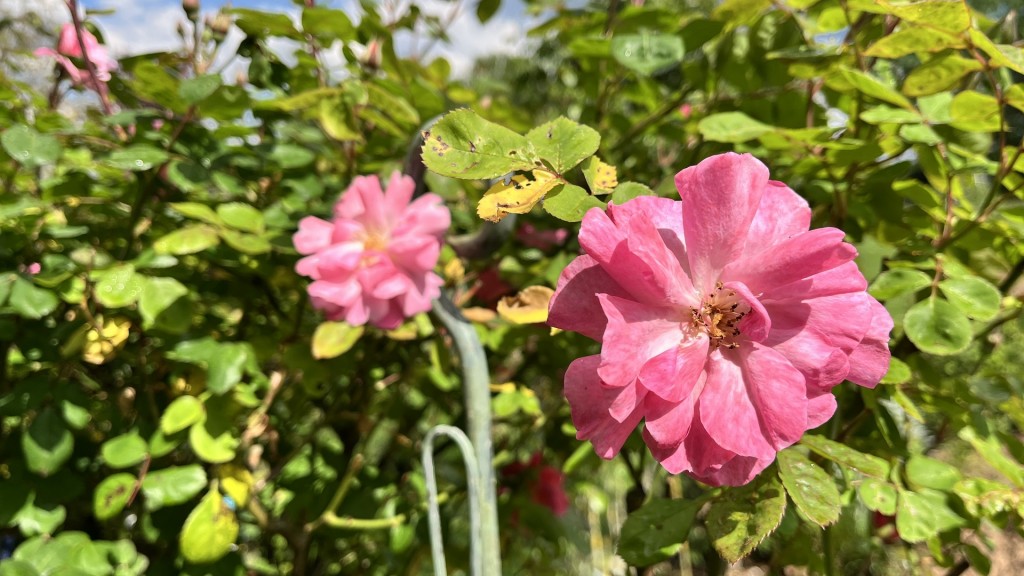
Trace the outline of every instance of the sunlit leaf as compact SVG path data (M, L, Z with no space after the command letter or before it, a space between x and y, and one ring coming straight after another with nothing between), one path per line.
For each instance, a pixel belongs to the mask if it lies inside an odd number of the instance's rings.
M528 213L544 196L562 181L553 174L545 170L533 170L534 179L530 180L521 175L514 176L508 182L500 181L491 186L480 200L477 209L477 215L486 220L497 222L511 213L522 214Z
M429 169L441 175L467 179L486 179L495 178L514 171L526 171L539 167L540 159L531 143L524 137L506 128L485 120L469 109L461 109L450 113L442 118L423 134L422 158Z
M552 289L545 286L530 286L522 290L516 295L503 298L497 305L497 312L500 317L514 324L530 324L546 322L548 314L548 307L550 300L554 293Z

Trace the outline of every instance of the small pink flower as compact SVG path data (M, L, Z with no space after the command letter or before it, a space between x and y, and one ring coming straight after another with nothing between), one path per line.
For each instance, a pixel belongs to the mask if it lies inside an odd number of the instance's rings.
M57 50L46 47L36 48L34 55L54 57L65 70L72 81L76 85L84 85L96 91L98 86L93 86L87 69L79 69L70 58L83 59L83 53L79 43L74 23L67 23L62 28L58 43ZM110 72L118 68L118 61L111 57L106 47L99 43L98 39L89 31L82 29L82 38L89 58L95 67L98 81L103 82L109 81L111 77Z
M397 328L405 318L430 309L432 300L440 294L441 278L432 271L439 257L442 237L450 224L450 213L436 194L426 194L411 202L415 184L409 177L400 176L396 171L384 192L376 176L358 176L334 206L334 219L330 222L314 217L305 217L292 240L298 252L307 256L297 263L295 271L314 280L307 289L315 308L322 309L330 320L343 320L353 325L372 324L385 329Z
M41 270L41 264L38 262L34 262L29 264L25 267L25 271L28 275L33 276L38 274Z
M683 103L678 109L679 114L681 115L684 120L689 119L692 114L692 105L687 103Z
M550 230L540 230L528 222L521 225L516 232L516 237L519 242L528 247L536 248L542 250L546 250L564 244L568 237L569 232L566 228L561 228Z
M798 441L805 431L827 422L837 407L831 388L844 380L872 388L888 370L888 335L894 323L883 306L865 292L866 282L853 260L857 250L843 241L844 233L834 227L809 231L811 212L806 202L782 183L769 180L768 168L752 156L728 153L709 158L675 176L682 201L643 196L604 211L593 209L586 214L578 237L585 253L564 269L550 304L549 325L582 333L602 343L601 354L574 360L565 374L565 392L580 439L589 439L603 458L613 457L642 419L645 444L670 473L685 472L711 485L744 485L774 460L776 453Z

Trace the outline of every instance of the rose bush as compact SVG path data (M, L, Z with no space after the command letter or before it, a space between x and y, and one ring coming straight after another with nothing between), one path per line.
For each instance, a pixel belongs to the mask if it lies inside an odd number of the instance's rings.
M579 9L537 0L528 55L483 57L469 73L436 54L464 39L463 24L507 17L516 6L488 0L438 16L431 5L362 3L358 15L307 0L284 14L247 8L214 9L189 0L180 14L180 49L110 58L101 40L114 22L92 11L39 41L34 19L2 17L0 83L0 574L427 574L431 569L421 444L434 425L468 425L463 364L452 348L474 335L487 353L481 392L493 411L494 470L542 455L544 463L509 479L498 499L502 568L509 573L720 572L739 559L765 572L841 573L1006 572L988 541L1012 541L1021 519L1023 402L1017 368L1021 354L1022 116L1020 21L1012 6L955 1L729 0L711 5L615 1ZM436 462L448 565L468 572L467 486L457 449L439 441ZM17 67L41 45L59 74L34 81Z

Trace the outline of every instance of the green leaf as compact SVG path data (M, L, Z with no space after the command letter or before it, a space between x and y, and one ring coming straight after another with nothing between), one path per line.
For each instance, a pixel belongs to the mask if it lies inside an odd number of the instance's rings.
M783 488L775 474L763 474L752 483L742 487L730 489L720 499L713 501L706 520L707 531L714 547L728 563L733 563L751 553L758 544L779 526L786 508L786 497Z
M982 65L977 60L964 58L954 53L931 59L922 65L914 68L904 81L901 91L908 96L926 96L947 90L955 86L962 78L968 74L982 69Z
M310 164L315 160L315 154L307 148L293 144L284 143L276 145L271 151L269 158L277 163L284 169L292 169L301 168Z
M887 478L890 470L889 464L880 458L860 452L843 444L833 441L817 435L806 435L801 439L800 443L816 453L845 467L850 468L863 474L881 479Z
M242 231L257 233L262 233L265 229L264 217L262 213L251 205L243 203L236 202L232 203L221 204L217 208L217 214L223 224Z
M703 137L708 140L717 142L736 143L748 141L773 131L773 127L760 122L741 112L724 112L707 116L698 123L698 129Z
M74 438L61 418L52 408L46 407L33 420L27 430L22 431L21 442L25 461L29 470L42 476L49 476L60 468L72 454L74 443Z
M533 145L538 155L549 163L557 173L562 174L574 167L587 158L595 154L600 144L601 137L596 130L563 117L559 117L529 131L525 136Z
M59 141L53 136L46 134L41 134L32 128L24 125L15 125L4 131L0 136L0 144L9 155L17 162L28 167L34 167L52 164L58 160L61 154L61 146Z
M185 520L180 537L180 550L183 557L189 562L195 564L202 564L214 562L229 552L238 535L239 525L234 512L227 506L218 490L212 488Z
M57 296L51 291L37 287L19 275L14 280L8 303L20 316L33 319L38 319L48 315L55 309L59 302Z
M954 33L960 33L970 28L971 20L966 3L962 0L924 0L915 2L892 4L883 0L877 0L876 4L884 8L886 12L895 16L905 21L936 29Z
M53 534L64 522L67 515L65 507L61 505L51 508L44 508L31 504L20 510L16 522L20 531L26 536L43 535Z
M152 146L140 144L117 150L110 154L106 161L106 164L117 169L133 171L145 171L162 164L170 158L166 151Z
M792 448L778 452L778 464L779 476L789 496L806 518L820 526L826 526L838 520L842 504L840 499L840 495L833 478L821 468L812 462L797 450Z
M363 141L363 136L355 127L351 111L339 100L325 100L319 103L319 114L318 118L325 133L332 138L339 141Z
M235 409L236 405L228 396L214 396L206 400L206 417L200 422L193 425L189 430L189 439L191 448L202 461L218 464L233 460L240 440L233 435L236 429L234 422Z
M957 482L961 480L962 476L958 468L947 463L919 454L915 454L906 463L905 472L908 480L913 488L928 488L943 491L951 491Z
M181 202L179 203L169 203L170 207L188 218L201 221L215 225L220 225L220 220L212 208L205 204L193 202Z
M210 425L212 424L208 418L202 423L193 425L189 430L189 442L198 457L205 462L216 463L225 463L235 458L235 450L238 444L238 439L234 438L229 430L211 430Z
M210 171L200 163L187 159L181 160L172 160L167 164L166 172L168 181L176 187L189 194L201 194L205 192L210 183L211 175ZM194 204L192 203L180 203L184 204Z
M908 99L876 78L865 72L848 68L839 68L838 71L841 77L858 91L870 97L890 103L907 109L912 110L913 106Z
M157 458L161 457L170 453L180 446L183 441L187 438L187 434L181 432L171 435L164 434L162 430L157 428L151 436L149 440L149 449L152 457Z
M179 85L178 91L179 95L186 104L191 105L198 104L213 94L222 84L222 80L220 74L207 74L184 80Z
M1006 454L1006 445L999 437L991 433L981 435L973 427L966 427L961 429L958 435L961 439L971 444L975 451L979 454L997 471L1018 487L1024 487L1024 466Z
M353 326L344 322L324 322L319 325L314 333L312 341L312 356L317 359L328 359L338 357L351 349L358 341L364 333L364 326Z
M207 475L202 466L198 464L172 467L149 472L142 482L142 491L146 499L147 509L154 510L167 506L178 505L187 502L197 495L207 484Z
M638 34L617 34L612 37L611 46L612 57L622 65L642 75L646 76L681 63L685 52L682 37L663 34L651 33L645 31Z
M622 527L617 549L617 553L631 566L647 566L665 560L675 554L682 543L687 540L691 526L697 513L703 504L703 500L669 500L655 498L628 515Z
M912 376L910 367L902 361L897 358L891 358L889 368L886 374L881 381L882 384L901 384L909 381Z
M9 559L0 564L0 576L41 576L39 572L28 562L20 560Z
M338 100L350 92L346 85L339 87L322 88L304 91L294 95L282 98L259 101L253 105L257 109L265 109L292 112L308 108L326 101Z
M966 90L957 94L953 99L950 110L952 120L951 124L956 128L970 132L997 132L1001 130L1000 113L1000 106L995 97L972 90Z
M987 321L996 317L1000 308L1002 296L998 288L980 277L964 277L945 280L939 283L939 288L949 301L953 305L969 317L976 320Z
M942 493L929 490L923 490L916 492L903 490L899 492L896 514L896 526L902 540L912 543L918 543L932 537L941 532L963 526L966 522L953 512L946 503L946 498Z
M163 433L169 435L176 433L202 420L205 415L205 409L201 401L192 395L183 395L171 402L164 411L160 418L160 428Z
M440 175L465 179L486 179L495 178L514 171L527 171L541 166L539 158L531 143L524 137L508 129L483 119L470 109L459 109L448 114L423 133L422 157L427 168Z
M118 473L104 479L97 487L94 493L94 511L97 519L102 521L112 518L121 512L127 504L135 487L137 479L134 475L127 473Z
M482 23L485 23L490 20L497 11L500 6L501 2L500 0L480 0L477 4L477 8L476 12L478 20Z
M188 294L188 288L175 279L167 277L146 277L139 298L139 310L143 319L143 328L148 329L154 326L161 314L167 310L180 298Z
M964 350L969 346L972 336L970 321L962 312L945 300L934 296L917 303L909 309L904 317L904 329L909 339L921 350L930 354L941 355L955 354Z
M931 285L932 278L920 270L905 268L895 268L884 272L878 276L869 288L869 293L875 298L881 300L887 300L901 295L915 292Z
M219 395L230 391L241 379L244 367L250 359L251 347L246 343L225 343L220 345L218 353L208 361L208 368L207 387L209 391Z
M615 189L610 198L610 201L617 205L622 204L634 198L642 196L656 196L656 193L647 186L640 183L627 181L619 184Z
M957 36L938 30L922 27L910 27L904 26L895 32L883 37L877 41L864 52L864 56L894 59L914 53L927 52L938 52L948 48L962 48L966 45L963 40Z
M127 264L123 264L105 271L95 287L94 294L97 302L108 308L120 308L129 306L135 303L139 298L144 286L144 277L136 275L134 266Z
M392 90L400 91L402 90L393 86L391 91L380 81L364 84L369 96L370 104L398 123L410 128L415 128L421 124L420 116L415 107L403 96L396 94Z
M355 39L356 30L348 16L343 10L320 7L307 7L303 9L301 22L303 31L316 37L329 46L332 41L339 40L346 42Z
M137 432L133 431L113 438L103 443L100 452L102 457L109 467L117 469L130 467L142 462L148 454L148 444Z
M249 36L282 36L296 39L301 37L288 16L282 13L263 12L257 10L241 8L230 9L229 13L239 16L234 23Z
M878 105L865 110L860 116L861 119L871 124L883 124L887 123L896 124L920 124L923 120L920 114L909 110L882 105Z
M240 232L228 229L222 229L219 234L228 246L244 254L255 255L264 254L268 252L273 248L271 244L265 237Z
M605 203L587 193L586 189L570 184L565 184L556 187L544 197L543 204L545 211L559 219L570 222L580 222L587 211L593 208L604 208Z
M158 253L180 255L197 253L217 245L220 241L216 230L208 225L201 224L187 226L163 236L152 245Z
M858 487L858 493L867 508L871 510L876 511L888 516L894 516L896 513L896 506L898 494L895 486L887 482L870 478L862 481Z

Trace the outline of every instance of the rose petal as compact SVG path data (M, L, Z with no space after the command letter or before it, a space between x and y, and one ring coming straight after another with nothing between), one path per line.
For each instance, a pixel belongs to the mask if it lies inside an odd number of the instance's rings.
M760 203L762 195L768 181L768 168L752 156L727 153L705 159L696 166L684 169L676 175L675 182L683 202L683 223L689 265L695 287L702 293L709 293L725 267L740 254L744 246L749 228Z
M577 430L577 439L591 441L596 451L602 458L609 459L615 456L642 418L642 410L637 410L628 418L620 422L610 417L609 408L624 389L603 387L596 371L601 359L597 355L579 358L570 364L565 375L565 395L570 405L572 420Z

